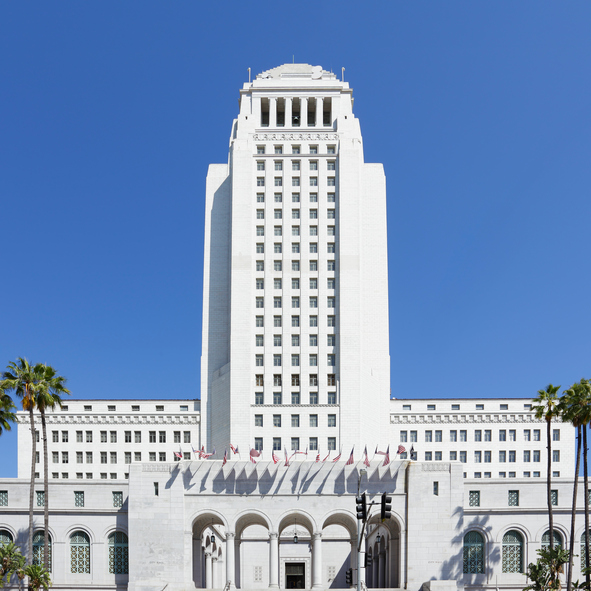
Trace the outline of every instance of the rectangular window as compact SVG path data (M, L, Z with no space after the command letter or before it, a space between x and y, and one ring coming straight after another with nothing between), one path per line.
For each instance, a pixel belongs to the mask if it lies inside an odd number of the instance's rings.
M455 430L451 430L450 433L450 441L453 442L457 442L457 431Z
M460 442L467 442L467 431L465 430L460 430Z
M558 505L558 490L551 490L551 505L556 506Z
M300 363L300 358L299 354L292 354L291 357L291 366L294 367L299 367Z
M316 367L318 364L317 359L317 355L315 354L310 354L309 357L309 365L312 367Z
M293 296L292 299L291 306L293 309L301 307L300 306L300 298L297 296Z
M141 462L141 452L134 452L134 461L137 462Z
M425 430L425 442L432 442L432 432L431 430L427 430L426 432Z
M282 300L281 296L275 296L273 299L275 309L278 309L282 307Z
M474 435L474 440L475 442L479 442L482 441L482 431L480 430L475 430Z
M110 463L112 464L116 464L117 462L117 452L110 452Z
M62 441L63 443L67 443L68 441L68 431L62 431Z
M298 209L293 209L292 212L292 219L300 219L300 210Z
M44 505L44 503L45 495L43 491L36 491L36 498L37 506L39 506L43 507Z
M265 186L265 178L263 177L257 177L257 186L261 187Z
M68 452L62 452L62 462L63 464L67 464L69 461L69 459Z
M425 452L425 461L432 461L432 452L428 451L429 452Z
M255 366L260 367L262 367L264 364L264 359L262 354L259 354L255 355Z
M417 442L417 431L415 430L411 430L410 433L410 441L413 442Z
M491 463L492 459L492 452L489 450L488 450L484 452L484 462L487 463Z
M334 209L330 209L328 210L327 211L327 218L330 219L334 219L336 218L335 214L335 210Z
M405 429L404 431L400 431L400 442L407 442L407 432Z
M450 451L450 461L456 461L457 459L457 452L455 451Z
M499 462L504 463L506 462L506 451L499 451Z
M469 491L469 506L472 507L480 507L480 491Z
M327 235L330 236L336 236L336 231L335 226L328 226L327 229Z
M76 463L80 464L83 463L83 452L79 451L77 451L76 454Z
M310 177L309 182L310 180L310 186L318 186L318 178L316 177Z
M526 462L530 462L531 460L531 452L528 450L524 450L523 455L523 461Z
M264 326L264 317L262 316L256 316L255 322L255 326L258 328L263 328Z
M265 162L263 161L257 161L257 171L264 171L265 169Z
M540 451L538 450L534 450L533 453L533 461L536 462L540 462Z
M327 180L327 186L332 187L334 187L336 183L335 182L335 177L328 177Z
M316 308L318 307L317 298L316 296L311 296L309 299L309 307L312 308Z
M336 415L334 414L329 414L328 417L328 421L327 426L330 427L336 427Z
M283 169L283 163L281 160L278 160L274 161L274 169L277 171L282 171Z
M291 426L292 428L296 428L300 426L300 416L296 414L292 414L291 417Z
M256 253L260 254L264 253L264 244L262 243L257 243L256 246Z
M328 315L330 316L327 316L327 326L330 327L336 327L336 316L332 315Z
M485 430L484 435L484 441L490 442L491 440L492 442L492 431L490 430Z
M309 385L312 386L318 386L318 378L317 374L310 374L309 379Z
M166 443L166 432L164 431L159 431L159 443Z
M318 427L318 415L316 414L312 414L310 415L309 416L309 426L314 428Z
M474 454L474 462L477 463L481 463L482 461L482 455L481 451L475 451Z
M509 430L509 441L516 441L516 430Z
M300 396L299 392L292 392L291 395L291 404L294 405L299 405L300 403Z
M334 296L330 296L328 297L327 298L327 307L330 308L335 308L335 298Z
M84 507L84 492L82 491L76 491L74 492L75 500L75 507Z
M59 463L59 452L55 451L53 452L52 453L52 463Z
M309 326L313 328L317 327L318 325L318 317L315 315L311 315L309 318Z
M300 244L298 243L292 243L292 253L297 254L300 252Z
M173 436L173 442L176 443L180 443L181 441L181 435L180 431L174 431Z
M282 450L281 449L281 438L279 437L274 437L273 440L273 450L278 451Z
M295 171L299 171L300 169L300 161L298 160L293 160L292 163L292 170Z
M515 463L516 461L516 451L514 450L510 450L509 453L509 462L511 463Z
M100 452L100 458L101 464L107 464L107 452Z
M257 203L264 203L264 193L257 193L256 199L257 201Z
M333 278L328 278L327 281L327 289L332 290L336 289L335 288L335 279Z
M553 441L560 441L560 430L558 429L553 429L552 433L552 437Z
M123 505L123 493L118 491L117 492L113 491L112 496L113 494L113 507L118 508L122 507Z
M281 367L282 363L281 362L281 354L274 354L273 357L273 363L274 367Z
M165 462L166 460L166 452L159 452L158 457L160 462Z
M335 271L336 269L336 262L333 260L328 260L327 263L327 270L330 271Z
M309 215L310 219L317 219L318 217L318 210L316 209L310 209Z
M327 446L329 451L333 451L336 450L336 437L328 437L327 442Z
M86 452L86 463L89 464L93 463L93 452Z
M80 443L83 442L83 432L81 431L76 431L76 442ZM37 436L38 436L38 431L36 431ZM38 437L37 437L37 441L39 441Z
M262 392L258 392L256 393L255 394L255 405L263 405L264 403L264 396Z
M52 442L56 443L59 442L59 432L57 431L52 431Z
M299 315L293 315L291 318L291 326L296 328L300 326L300 319Z
M506 430L502 429L504 430L499 430L499 441L506 441Z
M540 441L540 431L539 429L535 429L533 432L533 440L536 441Z
M282 203L282 193L274 193L274 202L277 203Z
M552 462L555 463L560 462L560 451L558 450L553 450L552 455Z
M519 506L519 491L517 490L509 490L508 493L508 506L515 506L515 507Z
M463 463L467 463L467 452L465 451L460 451L460 462Z
M310 405L317 405L318 403L318 393L316 392L310 392L309 398L310 402L309 401Z
M330 390L327 394L327 404L332 405L336 404L337 403L336 398L336 392L330 392Z
M281 405L282 403L282 393L280 392L274 392L273 395L273 404L276 405Z
M130 464L131 462L131 452L124 452L124 460L125 464Z
M309 440L309 449L312 451L317 451L318 449L318 441L317 437L310 437Z
M261 437L255 437L255 450L259 451L259 452L263 450L263 438Z
M274 186L277 187L281 187L282 185L282 177L275 177L274 180Z
M281 327L282 325L282 317L280 316L274 316L273 319L273 326L276 327Z
M296 451L300 449L299 438L297 437L292 437L291 440L291 449L292 451Z

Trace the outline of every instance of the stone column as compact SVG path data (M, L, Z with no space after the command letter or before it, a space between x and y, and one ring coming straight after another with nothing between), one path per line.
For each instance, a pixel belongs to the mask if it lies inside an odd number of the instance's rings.
M350 567L355 574L357 566L357 537L350 539L351 546L350 557ZM353 579L353 587L355 585L356 578L354 574ZM356 574L359 576L359 573Z
M378 575L379 569L379 552L374 552L373 556L372 567L372 587L377 588L379 587L379 579Z
M205 589L212 589L212 554L210 549L205 550Z
M235 564L235 533L231 532L226 532L226 583L229 584L230 588L233 589L235 588L235 571L236 573Z
M214 552L212 556L212 588L215 589L219 588L218 581L218 558L216 554L218 553Z
M323 97L317 97L316 100L316 127L322 127L323 125Z
M284 99L285 103L285 125L286 129L287 127L291 128L292 126L292 99L291 97L287 97Z
M307 97L302 97L304 98L300 98L300 126L303 128L307 127L308 123L308 101Z
M279 574L279 537L277 532L269 532L270 545L269 548L269 588L278 588Z
M320 589L323 587L322 582L322 532L314 532L312 538L312 589Z
M379 581L379 587L384 589L385 585L385 580L386 554L385 550L381 550L379 554L379 569L378 573Z
M277 127L277 99L274 97L269 97L269 128L273 128Z

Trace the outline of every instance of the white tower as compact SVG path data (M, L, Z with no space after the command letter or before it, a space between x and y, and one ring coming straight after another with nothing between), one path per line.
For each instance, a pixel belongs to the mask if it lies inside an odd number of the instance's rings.
M323 458L330 448L348 454L355 444L357 460L365 447L385 446L389 416L389 360L386 205L385 179L382 164L365 164L359 123L352 113L352 89L333 74L308 64L286 64L258 75L240 91L240 112L232 127L228 164L211 164L207 175L203 318L202 385L202 437L208 447L215 446L219 456L231 443L247 454L250 448L259 448L268 460L272 450L308 450L313 460L318 450Z

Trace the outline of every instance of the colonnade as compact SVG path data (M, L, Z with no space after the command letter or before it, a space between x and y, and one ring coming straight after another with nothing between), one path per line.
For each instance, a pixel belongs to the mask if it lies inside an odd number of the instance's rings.
M327 110L330 114L332 105L330 97L319 96L315 97L274 97L272 96L268 98L269 103L268 118L268 127L273 128L278 127L297 128L324 127L324 109L326 100ZM310 111L313 115L313 120L309 119L309 103L314 100L314 109ZM294 119L294 114L298 112L298 107L294 107L297 100L299 104L299 115ZM278 113L283 116L283 122L279 121ZM283 110L279 109L279 101L282 101Z

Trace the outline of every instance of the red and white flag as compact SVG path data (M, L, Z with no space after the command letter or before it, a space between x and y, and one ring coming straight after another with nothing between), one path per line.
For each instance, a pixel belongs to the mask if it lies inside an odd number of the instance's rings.
M261 453L257 450L253 448L250 451L250 461L255 464L256 464L256 461L253 459L256 457L260 457Z
M230 445L231 451L235 454L239 453L237 445L235 448L231 443Z
M331 461L336 462L340 460L342 453L342 448L341 448L338 455Z
M384 452L378 451L377 445L376 448L374 455L385 455L389 452Z
M196 450L195 450L193 446L192 447L191 445L192 449L193 454L194 454L198 457L200 457L199 454L200 453Z
M274 450L273 449L272 455L272 459L275 465L276 464L277 464L279 460L279 457L276 455Z
M350 455L348 460L347 461L345 465L352 465L354 462L353 451L354 453L354 446L353 448Z
M397 454L401 454L405 452L406 452L406 448L404 446L400 445L399 445L397 450Z
M286 448L284 446L285 462L284 466L289 467L289 461Z
M201 457L204 459L206 459L216 454L216 453L215 446L213 452L209 453L207 453L204 451L202 452Z
M365 466L370 467L370 462L368 458L367 446L365 446L364 454L365 456L363 463Z
M226 448L224 455L222 465L223 467L227 462L227 450Z
M177 451L173 452L175 457L179 459L180 460L182 460L182 452L175 452Z
M205 454L205 450L203 445L201 449L199 452L199 457L201 460L204 456Z
M329 458L330 454L330 449L328 453L326 456L322 461L323 462L324 462Z
M320 460L320 455L319 451L318 451L315 462L317 462L317 464Z
M388 446L382 466L385 466L389 464L390 463L389 446Z

